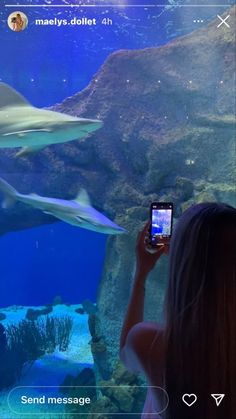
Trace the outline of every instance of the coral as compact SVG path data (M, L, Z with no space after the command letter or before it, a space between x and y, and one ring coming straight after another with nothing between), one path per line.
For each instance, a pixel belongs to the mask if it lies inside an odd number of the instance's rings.
M58 305L62 304L63 299L62 298L59 294L58 296L55 296L53 300L52 305Z
M33 361L45 353L45 349L47 344L45 340L46 336L43 329L42 322L38 320L39 321L32 321L22 320L21 322L7 326L6 331L8 347L10 351L15 351L19 357L23 360L23 362L29 361Z
M101 396L93 405L88 416L88 419L110 419L117 418L117 413L119 413L119 408L116 404L111 401L110 397L105 396ZM111 416L113 412L115 415Z
M38 317L42 315L46 315L52 312L53 309L52 306L49 305L42 309L37 309L29 308L26 313L26 319L34 321L35 319L36 321Z
M66 406L66 412L68 413L75 414L77 418L82 419L114 419L118 417L124 418L126 413L132 413L133 418L135 413L141 412L145 395L143 389L139 387L141 383L137 377L126 370L124 366L119 362L117 362L110 380L105 380L101 381L96 385L95 374L91 368L85 368L75 377L68 375L64 380L60 387L60 392L64 395L70 397L78 397L78 390L81 397L85 396L90 398L92 402L83 413L87 412L86 416L80 415L81 409L77 406Z
M109 368L108 357L107 346L101 331L100 323L97 314L90 314L88 320L88 324L90 333L92 338L90 342L92 355L93 355L94 362L97 368L96 374L98 379L109 379Z
M6 319L6 315L4 313L0 313L0 321L5 320Z
M115 381L117 384L126 383L131 384L131 385L136 383L137 381L137 376L127 370L122 363L118 361L115 366L112 376L112 377Z
M96 385L95 376L92 368L84 368L76 377L69 375L66 376L63 382L60 386L60 391L64 396L71 397L89 397L93 403L96 399ZM76 406L70 406L66 405L66 413L75 413L77 419L86 419L85 414L79 415L80 409ZM91 406L86 406L88 407L83 407L83 413L89 412Z
M0 354L1 354L5 352L7 348L7 344L6 331L5 327L0 323Z
M182 200L187 200L191 198L193 194L194 188L194 183L190 180L186 178L177 176L179 177L176 178L176 191L178 195L178 198Z
M75 377L71 375L70 374L66 376L63 382L60 387L61 392L65 395L69 395L72 397L74 396L70 394L72 389L73 391L77 390L73 387L81 387L79 386L90 387L91 385L91 392L88 396L93 398L96 394L96 390L92 388L96 386L95 377L94 373L92 368L86 367ZM67 389L66 386L70 386ZM76 394L73 395L76 396Z
M80 307L76 309L75 308L75 312L79 314L84 314L85 312L86 311L82 308Z
M98 383L98 387L101 393L97 400L93 402L88 419L92 419L94 416L98 419L102 418L101 414L95 412L103 412L104 417L108 417L110 419L114 419L120 416L121 418L131 413L133 418L136 412L140 418L140 413L142 410L146 391L141 387L142 383L137 376L131 373L117 360L112 374L110 380L103 380Z
M13 324L6 327L6 330L1 324L0 333L0 389L12 385L20 376L22 372L23 366L32 364L37 359L46 353L53 352L57 346L59 350L64 351L66 350L69 344L73 322L70 317L66 317L57 318L48 316L46 319L30 320L23 320L17 324Z
M208 191L202 191L202 192L196 195L195 199L195 203L210 202L215 202L217 201L215 196L212 192Z
M73 324L73 322L72 318L68 316L63 316L65 317L55 318L57 334L56 344L57 345L60 351L65 351L68 347L70 341Z
M92 339L96 340L96 317L97 319L96 314L90 314L88 318L88 323L89 329Z
M106 352L106 344L103 338L101 337L99 337L96 341L95 339L91 341L91 350L93 354L93 355L101 353Z
M193 199L189 199L191 200L186 201L181 204L181 211L182 213L195 203Z
M97 309L96 305L88 299L87 299L82 302L82 306L84 310L87 314L92 314L96 313Z

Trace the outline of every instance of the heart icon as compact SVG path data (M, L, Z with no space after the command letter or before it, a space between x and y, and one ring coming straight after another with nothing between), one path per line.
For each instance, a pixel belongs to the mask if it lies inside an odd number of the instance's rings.
M192 393L193 394L184 394L182 397L183 402L189 407L190 407L197 401L197 397L196 395Z

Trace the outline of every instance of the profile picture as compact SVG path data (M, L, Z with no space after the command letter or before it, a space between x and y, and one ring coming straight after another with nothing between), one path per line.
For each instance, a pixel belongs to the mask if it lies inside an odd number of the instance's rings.
M12 13L11 13L8 18L8 25L11 30L16 32L20 32L24 30L28 25L28 19L26 15L22 12L21 11L17 11Z

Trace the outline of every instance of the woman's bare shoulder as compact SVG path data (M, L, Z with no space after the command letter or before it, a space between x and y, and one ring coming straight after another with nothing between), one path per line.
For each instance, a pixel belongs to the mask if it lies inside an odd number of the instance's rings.
M135 324L131 329L128 334L126 343L125 348L125 363L127 367L133 370L140 371L144 371L146 368L149 361L149 355L151 351L153 345L158 346L158 352L162 353L162 350L164 345L164 341L163 337L164 333L164 326L160 324L152 322L142 322Z
M145 321L138 323L132 327L129 333L131 339L132 338L140 339L145 336L149 340L151 339L158 334L158 335L162 335L164 330L164 326L162 324L154 322L148 322Z

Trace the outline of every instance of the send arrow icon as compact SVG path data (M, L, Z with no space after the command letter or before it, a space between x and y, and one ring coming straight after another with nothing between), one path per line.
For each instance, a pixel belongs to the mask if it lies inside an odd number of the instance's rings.
M226 394L211 394L211 395L215 400L217 407L219 406L223 399L225 395Z

